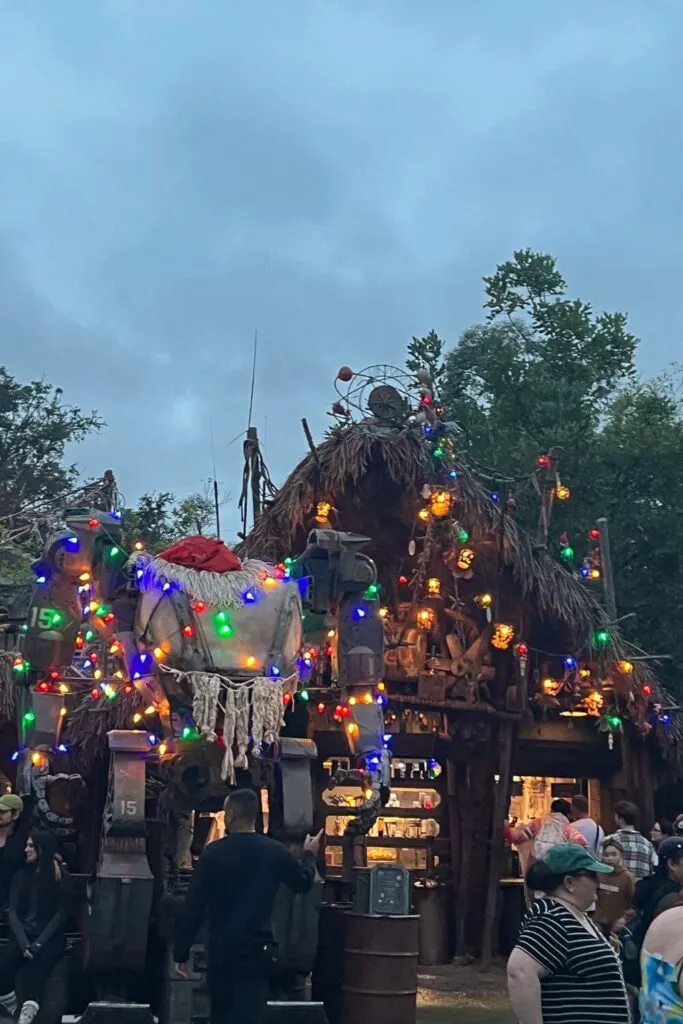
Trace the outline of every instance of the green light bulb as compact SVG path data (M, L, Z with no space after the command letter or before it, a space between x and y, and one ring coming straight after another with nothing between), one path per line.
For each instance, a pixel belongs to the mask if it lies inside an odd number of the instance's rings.
M573 548L569 545L565 545L560 552L561 556L564 560L571 561L574 557L575 552Z
M594 641L597 646L605 646L609 643L611 638L608 629L602 629L597 631L594 635Z

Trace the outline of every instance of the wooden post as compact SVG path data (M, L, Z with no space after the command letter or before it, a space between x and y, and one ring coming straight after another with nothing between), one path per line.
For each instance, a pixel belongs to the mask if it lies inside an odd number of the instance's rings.
M613 570L610 545L608 520L603 516L596 521L600 536L599 542L603 582L606 606L611 623L617 622L617 610Z
M501 743L499 778L495 794L490 850L488 880L483 928L481 968L484 972L490 969L494 945L494 933L497 914L500 880L504 848L503 834L505 817L510 798L511 782L512 756L515 733L515 728L513 722L505 721L500 725Z

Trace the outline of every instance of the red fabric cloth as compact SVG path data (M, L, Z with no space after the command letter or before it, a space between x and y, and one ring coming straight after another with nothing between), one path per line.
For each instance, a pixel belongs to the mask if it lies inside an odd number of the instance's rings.
M157 556L171 563L193 570L226 573L242 569L241 563L237 557L221 540L211 539L198 535L186 538L174 544L168 549Z

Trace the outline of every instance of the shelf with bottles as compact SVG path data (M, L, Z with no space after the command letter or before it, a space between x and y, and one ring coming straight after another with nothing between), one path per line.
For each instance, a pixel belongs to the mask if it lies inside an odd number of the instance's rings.
M428 817L419 817L397 816L382 814L374 823L368 835L369 839L412 841L419 841L424 842L429 839L436 839L440 833L440 827L436 819ZM349 815L328 815L325 820L325 837L342 837L348 824L355 819Z
M441 804L441 796L437 790L430 787L414 787L401 786L392 787L387 805L384 809L399 812L410 812L422 816L439 808ZM349 808L357 808L364 802L365 798L357 786L350 786L346 785L323 791L322 796L322 801L325 807L344 809Z
M391 764L391 778L392 786L418 786L428 782L435 782L442 775L442 766L435 758L393 758ZM325 774L332 776L338 770L349 770L351 763L349 757L345 756L331 757L324 761L322 767Z
M382 845L369 845L366 849L366 856L368 868L380 864L400 865L408 870L426 872L428 865L428 858L426 846ZM326 845L325 850L325 859L327 868L334 872L341 871L343 854L341 845ZM434 866L439 864L439 856L433 858Z

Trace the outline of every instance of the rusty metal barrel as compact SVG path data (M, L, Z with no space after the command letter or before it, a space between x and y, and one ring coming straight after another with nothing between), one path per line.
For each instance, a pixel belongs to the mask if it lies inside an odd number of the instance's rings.
M346 918L342 995L343 999L342 1024L359 1024L367 1021L373 1024L415 1024L417 991L419 915L386 917L348 912Z

